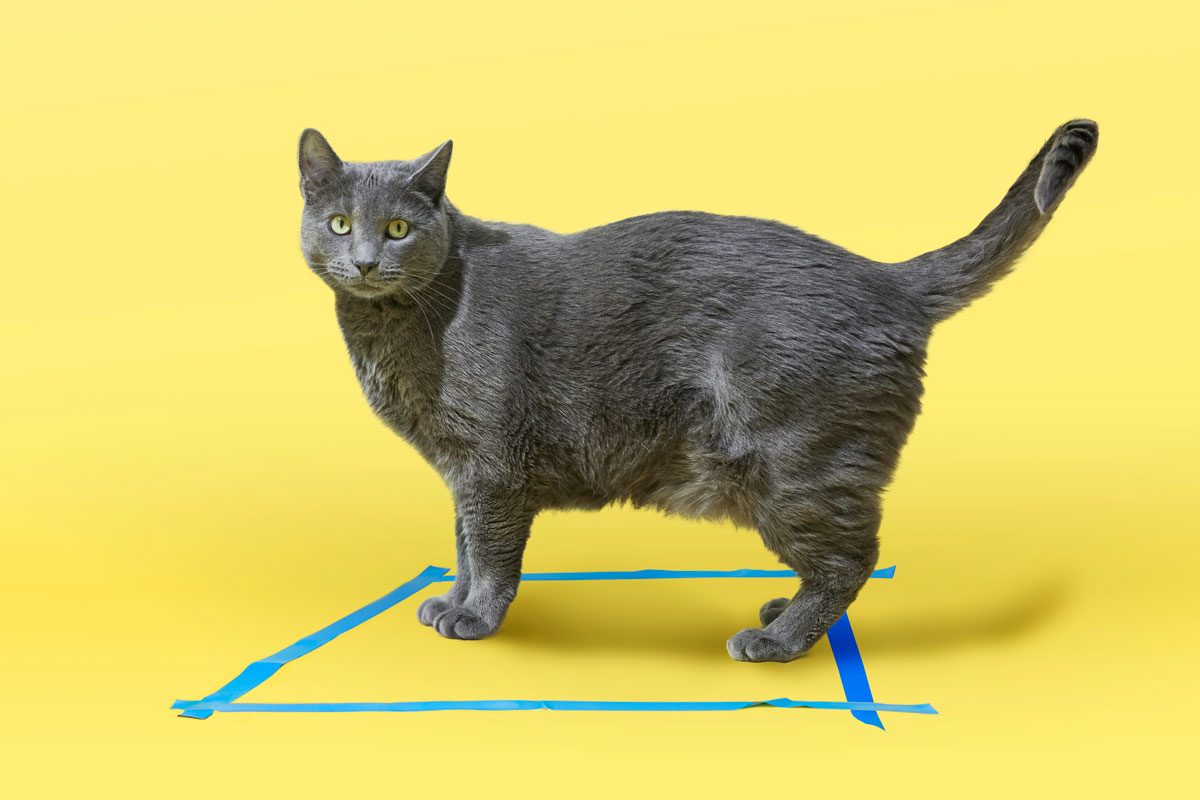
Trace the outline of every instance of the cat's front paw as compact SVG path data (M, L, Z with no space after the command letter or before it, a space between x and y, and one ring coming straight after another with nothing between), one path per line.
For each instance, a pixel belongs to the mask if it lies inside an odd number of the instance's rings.
M430 598L421 603L418 609L417 614L420 624L427 626L433 626L438 618L454 605L447 594L436 596L437 597Z
M800 655L799 651L762 629L752 628L739 632L728 640L727 649L732 658L739 661L756 662L788 662Z
M450 606L433 621L433 626L439 634L446 638L472 640L485 638L493 634L499 625L489 622L474 612L462 606Z

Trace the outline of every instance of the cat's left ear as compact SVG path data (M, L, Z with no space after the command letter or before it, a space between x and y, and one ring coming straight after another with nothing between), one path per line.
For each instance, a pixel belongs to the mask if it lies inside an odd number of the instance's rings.
M453 145L452 140L448 140L423 159L421 165L414 174L411 180L412 187L425 194L436 203L440 200L445 190L446 181Z
M343 163L320 132L311 128L303 131L299 142L298 157L301 176L301 190L306 197L312 192L333 182L342 172Z

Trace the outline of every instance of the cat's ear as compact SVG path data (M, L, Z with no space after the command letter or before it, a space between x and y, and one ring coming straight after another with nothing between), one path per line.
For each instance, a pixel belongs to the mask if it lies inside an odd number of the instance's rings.
M441 198L445 190L446 179L452 151L453 142L448 140L435 150L423 158L421 164L412 177L411 186L429 197L436 202Z
M298 155L301 178L301 190L306 197L312 192L335 181L341 173L343 164L326 139L316 130L311 128L303 131L299 142Z

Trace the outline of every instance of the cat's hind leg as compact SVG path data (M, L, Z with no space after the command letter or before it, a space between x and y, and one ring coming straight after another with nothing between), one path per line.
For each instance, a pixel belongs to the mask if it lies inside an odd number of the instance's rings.
M768 602L759 610L763 627L743 630L728 640L727 649L734 659L744 661L789 661L807 652L844 613L872 572L878 557L877 532L880 518L877 492L860 490L826 491L793 503L784 503L764 516L759 530L767 546L779 555L782 562L797 572L801 579L801 588L791 600L780 598Z

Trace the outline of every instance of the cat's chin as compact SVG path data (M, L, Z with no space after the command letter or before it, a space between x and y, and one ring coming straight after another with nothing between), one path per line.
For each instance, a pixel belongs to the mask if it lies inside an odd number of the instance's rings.
M384 285L360 283L353 284L343 283L339 288L347 294L360 299L379 299L392 294L395 290L395 287L391 285Z

